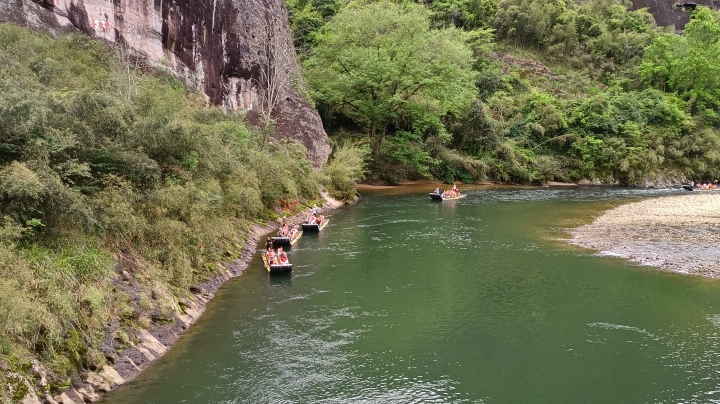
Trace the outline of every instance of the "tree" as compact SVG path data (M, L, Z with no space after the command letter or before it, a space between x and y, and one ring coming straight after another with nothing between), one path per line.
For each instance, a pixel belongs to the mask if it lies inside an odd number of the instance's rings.
M687 25L683 36L668 34L659 37L646 49L643 61L638 71L643 81L667 91L677 91L684 99L696 104L695 109L715 116L720 107L720 18L717 13L700 6L692 17L692 21Z
M464 33L455 29L430 30L430 13L422 6L415 4L398 4L382 2L346 8L330 21L319 36L317 46L304 64L306 79L315 99L348 117L366 131L376 158L390 129L411 131L422 136L446 133L439 118L445 114L458 112L472 100L474 91L472 66L473 62L472 52L464 42Z
M260 67L260 77L256 79L256 85L261 89L262 101L262 117L264 128L264 136L263 143L267 142L268 138L274 130L275 118L274 116L282 100L282 91L290 85L293 77L292 65L281 63L283 55L292 54L293 45L290 39L281 33L279 29L282 25L275 16L270 16L263 29L264 40L263 42L265 61L258 55L257 63Z

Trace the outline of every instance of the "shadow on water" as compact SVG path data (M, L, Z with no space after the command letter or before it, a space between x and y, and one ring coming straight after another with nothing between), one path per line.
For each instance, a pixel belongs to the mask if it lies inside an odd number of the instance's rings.
M270 286L275 287L288 287L292 286L292 273L283 273L279 274L271 274L273 275L268 274L267 277Z

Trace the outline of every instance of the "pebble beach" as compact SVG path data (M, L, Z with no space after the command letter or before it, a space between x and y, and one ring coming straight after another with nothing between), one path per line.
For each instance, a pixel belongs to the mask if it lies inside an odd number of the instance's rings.
M611 255L627 259L637 264L656 267L674 272L697 275L713 278L720 278L720 192L693 192L684 195L649 199L620 206L605 212L591 223L571 230L570 244L596 250L602 255Z

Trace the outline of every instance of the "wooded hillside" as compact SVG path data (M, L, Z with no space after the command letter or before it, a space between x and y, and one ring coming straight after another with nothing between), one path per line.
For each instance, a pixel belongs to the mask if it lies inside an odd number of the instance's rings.
M393 183L406 179L429 178L470 182L480 180L523 183L587 179L630 186L660 175L678 179L714 180L720 173L718 102L719 14L699 6L682 35L675 35L670 28L658 28L646 10L629 11L629 3L610 0L592 0L585 2L546 0L488 0L390 1L288 0L296 46L303 60L306 79L326 127L336 143L350 142L366 153L372 171L369 180Z
M217 271L216 262L229 262L240 253L247 229L257 220L262 221L290 213L317 197L320 181L331 180L314 169L302 144L288 141L267 142L267 132L248 127L240 114L229 114L207 104L202 94L188 93L180 81L145 64L142 58L79 33L55 39L27 29L0 23L0 294L0 403L11 390L16 401L28 391L23 381L7 375L28 375L35 359L45 367L49 381L41 388L54 392L70 387L70 377L82 369L95 370L114 358L115 353L134 342L134 330L173 320L173 314L181 310L178 299L189 294L189 285L201 283Z

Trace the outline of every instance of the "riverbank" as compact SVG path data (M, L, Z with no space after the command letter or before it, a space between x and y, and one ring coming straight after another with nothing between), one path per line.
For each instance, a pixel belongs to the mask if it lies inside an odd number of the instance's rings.
M572 230L570 244L596 250L601 254L620 257L641 265L647 265L674 272L697 275L713 278L720 278L720 220L720 193L691 192L685 195L658 198L645 200L620 206L605 212L591 223Z
M114 362L94 371L84 371L73 378L71 388L51 396L47 394L41 397L36 396L31 388L23 404L55 403L66 404L81 404L85 402L95 402L104 394L132 380L153 362L162 356L205 311L208 304L219 288L229 280L241 275L255 256L258 244L265 236L276 231L281 221L293 225L302 223L311 209L307 208L295 215L264 224L255 224L246 231L240 255L229 263L215 263L217 270L206 282L191 286L189 295L177 298L174 312L171 318L156 319L153 307L138 315L154 319L148 327L138 328L133 336L129 337L129 345L118 351L115 347L118 343L118 324L117 319L110 323L106 332L103 348L108 358L112 357ZM113 285L130 296L143 293L129 271L121 271L118 277L113 280ZM344 206L345 202L336 200L321 191L323 201L322 210L326 211ZM160 299L167 298L173 300L172 296L161 296Z

